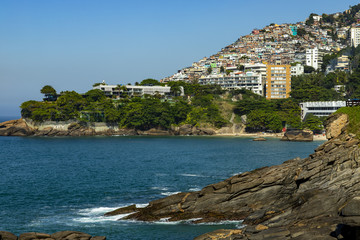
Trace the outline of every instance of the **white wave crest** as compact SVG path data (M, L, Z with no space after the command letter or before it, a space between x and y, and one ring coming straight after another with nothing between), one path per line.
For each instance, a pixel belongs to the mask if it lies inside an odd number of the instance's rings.
M78 211L78 214L84 216L90 216L104 214L107 212L109 212L125 206L120 206L118 207L101 207L89 208L83 209Z
M201 218L195 218L186 220L178 221L169 221L170 217L168 218L163 218L158 221L152 222L155 224L173 225L182 224L192 224L192 222L203 219Z
M174 195L179 193L181 192L164 192L160 194L166 196Z
M120 216L118 214L117 216L113 216L109 217L101 216L83 217L75 218L73 220L74 222L87 223L93 223L110 222L116 221L118 220Z
M193 174L186 173L182 174L178 174L181 176L190 177L208 177L206 176L197 174Z
M232 176L234 176L242 174L244 172L240 172L232 174Z
M139 208L144 208L148 206L150 204L146 203L144 204L136 204L136 207Z
M196 192L194 191L200 191L202 189L200 188L189 188L189 192L190 191Z
M232 224L230 225L235 225L239 228L240 228L244 225L242 225L243 220L224 220L226 221L212 222L199 223L199 225L227 225Z
M166 187L151 187L152 190L157 190L166 191L169 189Z

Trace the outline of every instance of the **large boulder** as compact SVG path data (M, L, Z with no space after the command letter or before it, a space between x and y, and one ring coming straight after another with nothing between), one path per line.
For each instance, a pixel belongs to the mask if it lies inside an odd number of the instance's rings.
M345 129L348 123L349 117L348 119L348 115L344 114L333 114L335 115L331 115L327 120L325 124L326 126L326 135L327 139L335 138L339 136Z
M0 240L16 240L18 239L17 236L10 232L4 231L0 231Z
M167 136L172 134L167 130L165 130L154 128L152 128L146 131L138 131L139 136L140 135L157 136Z
M93 237L91 235L84 233L76 231L59 231L61 232L57 232L51 235L51 239L52 238L56 240L89 240Z
M29 233L24 233L19 236L18 240L41 240L39 239L48 240L53 240L55 239L51 237L51 235L45 233L31 232L27 232Z
M313 141L313 133L312 131L304 130L289 130L288 132L287 130L281 140L284 141L290 141L305 142L309 142Z
M17 120L13 120L0 123L0 136L28 136L33 134L34 132L34 130L28 126L24 120L23 119L19 119Z
M192 130L192 125L188 124L184 124L186 125L181 125L178 130L179 135L192 135L193 131Z

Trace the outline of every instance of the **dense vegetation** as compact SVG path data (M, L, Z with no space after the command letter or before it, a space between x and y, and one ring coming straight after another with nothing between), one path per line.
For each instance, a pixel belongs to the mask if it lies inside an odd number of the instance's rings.
M105 122L117 124L121 127L132 128L146 130L154 127L159 128L167 129L174 125L186 124L197 125L210 124L211 126L220 127L224 126L227 122L221 115L219 109L215 103L214 93L222 90L217 86L201 86L197 84L176 83L171 87L175 91L180 86L184 86L186 95L191 96L191 101L187 101L187 96L183 97L175 97L170 101L158 97L160 96L149 96L128 98L128 97L116 100L106 97L101 90L93 89L82 95L73 91L62 92L55 101L30 101L24 102L21 106L21 113L24 118L28 118L37 121L47 121L45 120L57 121L76 120L88 122Z

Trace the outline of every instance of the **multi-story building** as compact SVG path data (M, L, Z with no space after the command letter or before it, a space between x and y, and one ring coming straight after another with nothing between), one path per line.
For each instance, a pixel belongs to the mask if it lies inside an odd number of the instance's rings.
M337 63L335 67L335 70L345 71L349 71L349 67L350 63L349 57L345 55L343 55L337 58Z
M356 47L360 44L360 27L358 26L351 28L350 34L351 40L351 46Z
M247 73L239 72L235 72L237 73L232 73L228 75L224 74L214 74L206 76L202 76L199 80L199 84L205 85L209 84L213 84L220 85L222 88L230 90L241 89L245 89L250 90L256 94L263 95L263 89L262 78L261 74L252 72L245 72Z
M306 65L308 66L312 66L316 71L319 67L319 52L317 47L310 49L306 49Z
M298 63L299 64L294 65L296 66L291 66L291 76L298 76L304 74L304 66Z
M266 64L258 63L254 64L245 64L244 67L245 71L250 71L256 73L260 73L265 81L266 77L266 68L267 70Z
M290 65L267 65L267 71L266 92L266 98L269 99L280 99L287 98L290 96L291 86L291 76Z
M333 113L340 108L346 106L346 102L344 101L320 101L318 102L306 102L300 103L301 111L301 119L304 120L308 114L312 114L318 117L328 116Z
M154 95L158 94L166 97L172 95L171 91L171 87L165 86L140 86L126 85L122 86L118 85L111 85L105 84L104 82L101 84L93 87L93 89L98 89L103 91L107 97L113 97L111 96L119 97L125 94L130 97L135 96ZM184 96L184 92L183 87L180 87L180 96Z

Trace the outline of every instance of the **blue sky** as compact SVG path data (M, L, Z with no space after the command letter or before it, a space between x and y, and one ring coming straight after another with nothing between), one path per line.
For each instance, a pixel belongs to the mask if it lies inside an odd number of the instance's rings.
M345 10L360 2L351 0L304 0L300 1L288 0L226 0L222 1L206 0L175 0L169 1L155 0L151 1L139 0L126 1L118 0L52 0L1 0L0 8L0 116L20 116L19 104L28 100L42 100L40 89L45 85L52 85L57 91L74 90L81 93L91 90L92 84L104 80L110 84L122 84L138 82L146 78L159 79L171 75L181 68L189 66L203 57L212 55L241 36L249 33L253 28L261 28L271 23L293 23L304 20L311 13L333 13Z

